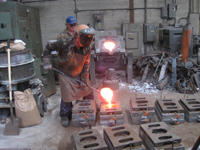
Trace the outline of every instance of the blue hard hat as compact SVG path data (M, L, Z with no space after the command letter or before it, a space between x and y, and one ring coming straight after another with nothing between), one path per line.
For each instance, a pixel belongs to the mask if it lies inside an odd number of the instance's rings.
M76 18L74 16L70 16L66 19L66 23L72 24L76 23Z

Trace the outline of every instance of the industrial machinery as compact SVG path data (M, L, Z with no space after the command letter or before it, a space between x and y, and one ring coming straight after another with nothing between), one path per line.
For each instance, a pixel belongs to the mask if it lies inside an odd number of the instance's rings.
M125 42L122 36L117 35L116 31L100 31L95 34L95 49L92 53L91 56L90 75L91 80L93 85L95 82L95 73L100 74L104 73L110 68L112 68L116 70L116 71L123 70L126 72L126 78L128 83L132 83L132 69L133 55L132 51L125 51Z
M178 54L176 53L180 52L181 45L182 35L182 28L169 27L163 30L163 34L162 37L164 38L159 40L162 41L165 48L172 54Z
M41 33L40 28L39 11L38 9L19 3L11 1L7 1L9 2L1 2L0 5L0 26L1 24L0 31L0 41L3 41L8 39L20 39L24 42L26 43L26 47L31 49L34 56L32 57L40 57L42 53L42 48Z
M11 51L11 56L12 86L12 90L18 90L22 91L30 87L29 81L34 78L37 78L42 81L42 85L41 89L43 94L47 97L55 93L56 91L53 71L43 71L43 64L41 61L40 57L43 51L42 48L42 44L40 26L39 14L39 10L35 8L13 1L6 2L0 2L0 43L5 42L9 39L13 42L15 39L19 39L23 41L26 45L26 49L14 52ZM8 91L7 84L8 86L7 63L7 55L4 49L0 49L0 59L1 63L0 68L0 108L9 108L8 101Z
M15 90L22 90L22 91L29 87L29 85L28 81L33 78L35 77L35 73L33 64L34 60L31 54L30 50L26 49L27 50L24 50L16 52L11 52L11 69L12 73L11 78L12 89ZM7 70L8 66L7 53L0 53L0 96L2 103L0 103L0 107L7 108L9 108L9 104L5 104L8 103L8 72Z

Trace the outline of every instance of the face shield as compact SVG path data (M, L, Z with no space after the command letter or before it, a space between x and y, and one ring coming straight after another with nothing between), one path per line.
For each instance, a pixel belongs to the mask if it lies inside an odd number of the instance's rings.
M89 28L81 29L79 32L80 38L80 42L83 47L89 48L93 40L93 38L95 34L95 30L91 27Z
M94 35L82 34L80 36L80 42L83 47L88 48L89 48L93 40Z

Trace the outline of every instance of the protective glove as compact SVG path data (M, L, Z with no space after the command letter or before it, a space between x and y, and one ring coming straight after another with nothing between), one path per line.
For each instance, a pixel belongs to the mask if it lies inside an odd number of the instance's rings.
M50 57L42 57L42 61L44 64L44 69L47 70L52 70L52 66L50 62Z

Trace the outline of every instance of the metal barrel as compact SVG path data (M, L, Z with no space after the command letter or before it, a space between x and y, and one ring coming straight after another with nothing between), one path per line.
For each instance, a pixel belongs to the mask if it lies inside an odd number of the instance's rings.
M182 56L181 59L182 62L186 62L188 61L189 51L190 49L191 51L192 40L193 36L192 38L192 28L190 24L188 22L188 24L184 26L182 36L181 51Z
M10 53L11 65L12 80L11 82L12 84L16 84L24 82L29 80L34 77L35 77L35 69L33 65L34 60L32 56L31 51L28 49L20 51ZM0 56L0 84L4 85L8 85L9 81L8 80L8 75L7 70L8 66L7 53L1 53Z

